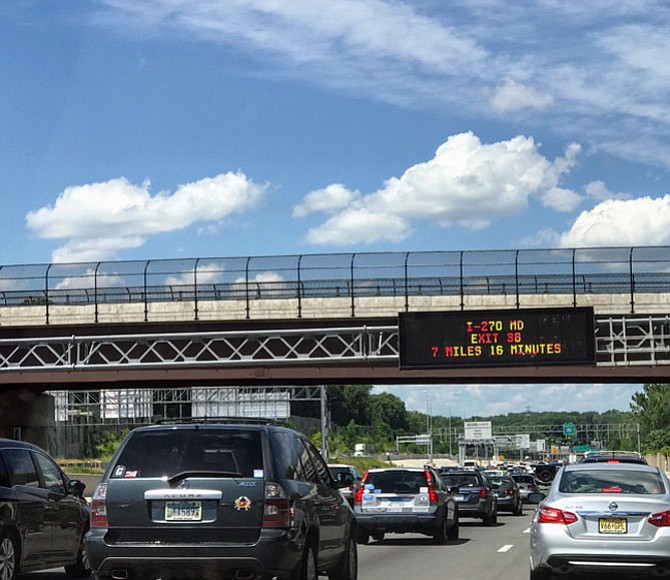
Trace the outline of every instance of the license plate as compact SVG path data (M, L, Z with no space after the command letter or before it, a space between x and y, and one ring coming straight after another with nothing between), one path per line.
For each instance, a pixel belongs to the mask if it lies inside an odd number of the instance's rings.
M615 518L600 518L598 521L598 529L599 533L604 534L627 534L627 519Z
M202 518L202 503L199 501L167 501L165 507L165 521L200 521Z

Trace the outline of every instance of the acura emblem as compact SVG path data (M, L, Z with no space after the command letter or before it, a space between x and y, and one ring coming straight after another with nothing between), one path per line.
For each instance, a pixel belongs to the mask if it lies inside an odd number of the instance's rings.
M190 487L190 484L188 480L184 479L183 479L181 480L180 480L177 486L178 488L185 489Z

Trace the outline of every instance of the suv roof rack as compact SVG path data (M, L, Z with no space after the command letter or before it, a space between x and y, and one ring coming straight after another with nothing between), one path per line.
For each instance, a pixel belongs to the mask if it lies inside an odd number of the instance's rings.
M284 424L284 420L270 418L258 417L222 416L208 416L206 417L192 417L170 418L163 418L154 420L152 424L157 424L161 425L168 424L183 424L187 423L210 424L248 424L271 425L279 425Z

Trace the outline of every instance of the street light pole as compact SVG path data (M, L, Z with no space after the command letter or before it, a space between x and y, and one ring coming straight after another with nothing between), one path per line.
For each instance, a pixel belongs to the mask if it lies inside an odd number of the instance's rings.
M433 460L433 444L432 429L431 406L431 400L428 391L424 391L426 394L427 399L426 403L427 407L427 423L428 445L428 455L429 463L432 464Z
M449 415L448 419L449 433L449 454L450 460L452 457L452 422L451 405L449 405Z

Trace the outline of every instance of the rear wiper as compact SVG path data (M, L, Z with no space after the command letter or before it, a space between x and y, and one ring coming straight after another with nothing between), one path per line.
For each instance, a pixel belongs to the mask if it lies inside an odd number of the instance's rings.
M240 477L242 474L236 471L208 470L190 470L177 473L168 478L168 483L172 484L181 479L188 477Z

